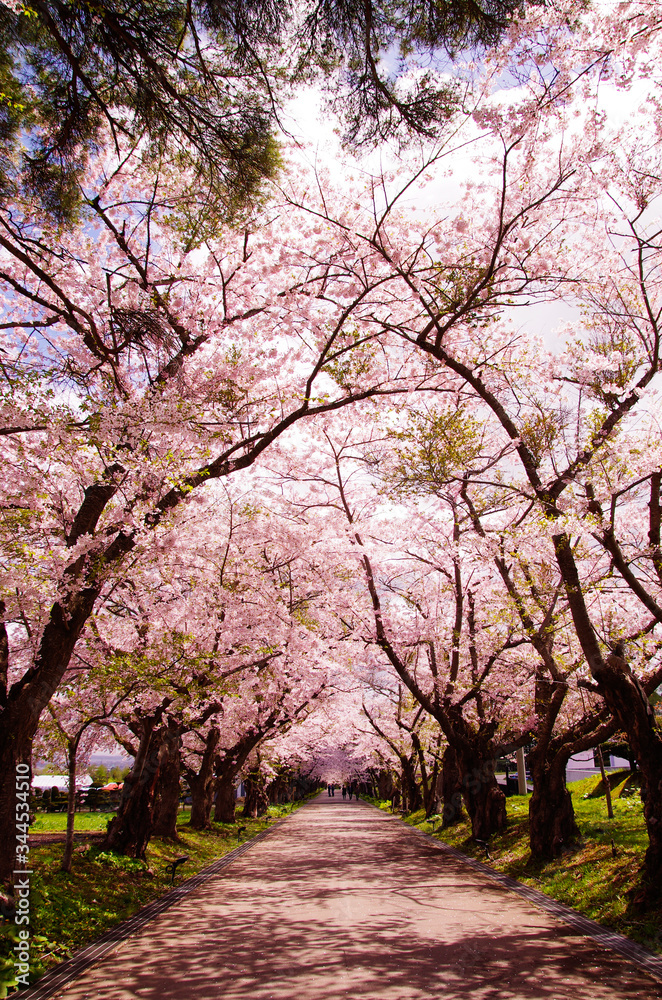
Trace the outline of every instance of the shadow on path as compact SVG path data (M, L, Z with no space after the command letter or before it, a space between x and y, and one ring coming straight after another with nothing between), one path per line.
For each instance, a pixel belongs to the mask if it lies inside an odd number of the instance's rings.
M662 990L653 980L612 953L593 944L573 930L418 838L412 831L366 805L323 797L300 810L226 871L167 912L114 954L58 995L69 1000L124 1000L138 997L153 1000L249 1000L334 1000L343 996L360 1000L506 1000L634 1000L662 998Z

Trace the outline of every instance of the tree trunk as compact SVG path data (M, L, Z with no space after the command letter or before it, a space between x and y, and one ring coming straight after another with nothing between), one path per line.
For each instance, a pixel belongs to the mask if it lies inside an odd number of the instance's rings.
M180 756L181 738L181 728L170 719L167 728L163 736L161 754L162 759L155 791L154 816L152 835L175 841L179 839L176 828L179 809L181 760Z
M250 754L262 740L271 726L261 730L253 730L248 732L233 746L215 757L216 788L215 799L215 822L234 823L235 817L236 799L234 785L235 779L246 762Z
M529 805L529 834L531 854L536 857L551 858L558 855L564 846L570 844L578 837L580 832L576 824L571 795L566 786L565 771L568 758L564 755L550 762L544 759L537 761L535 753L530 757L533 785L533 791Z
M271 782L266 790L268 801L274 804L281 804L291 800L291 778L283 774L278 776Z
M607 809L607 815L609 819L614 819L613 804L612 805L611 789L608 777L605 769L602 748L598 745L597 750L598 761L601 773L601 777L605 790L605 794Z
M264 775L258 770L250 773L245 779L246 794L243 815L246 818L257 818L267 813L269 802L264 786L265 782Z
M629 744L636 757L641 779L641 793L644 817L650 844L646 852L642 889L635 899L636 903L646 908L657 906L662 899L662 739L656 727L653 711L644 689L620 658L612 655L600 667L593 667L592 672L608 707L621 729L627 734Z
M574 750L571 729L553 736L558 717L568 690L565 684L558 683L558 679L548 677L541 671L536 675L535 690L536 731L537 737L536 745L529 755L529 763L533 784L533 791L529 804L529 841L532 856L548 859L558 855L564 846L575 840L579 834L575 819L571 796L566 787L566 766ZM526 781L526 770L523 755L518 758L518 781L520 785ZM582 729L586 729L586 725L581 721L575 728L576 735ZM549 660L554 664L551 653L548 649Z
M211 828L211 812L213 803L214 785L213 767L215 750L220 739L220 730L216 727L212 727L207 734L205 742L205 748L197 775L192 768L187 768L186 774L190 789L192 802L191 807L190 826L195 829L202 830Z
M16 818L17 812L16 785L18 765L27 765L31 771L31 754L33 735L27 728L17 724L12 728L11 735L4 730L0 736L0 851L0 885L10 886L16 865L15 849L17 842Z
M613 652L604 659L587 609L569 537L564 533L553 535L557 562L561 571L576 632L590 670L607 707L620 728L626 733L630 747L636 757L641 775L641 795L649 842L645 857L642 890L634 900L644 908L657 906L662 898L662 737L656 727L654 715L646 692L623 658L622 649L615 647Z
M33 668L19 681L10 688L0 714L0 885L10 884L15 866L16 764L31 764L33 742L40 716L56 690L68 666L77 640L93 608L98 592L97 588L85 588L73 595L64 607L57 601L52 608L50 618L44 630Z
M463 795L472 826L472 835L475 840L488 841L493 834L505 828L507 824L506 797L496 780L492 758L463 756Z
M442 759L442 766L440 782L440 793L442 804L442 827L450 827L464 818L462 792L462 775L457 753L454 747L449 745L444 752Z
M420 792L422 796L422 803L427 819L434 811L435 798L436 794L435 789L438 770L438 757L435 758L432 774L428 774L424 751L418 734L412 729L411 736L412 742L418 758L421 779L420 784Z
M68 742L68 781L67 822L64 853L61 865L61 870L70 874L72 862L74 838L76 784L76 760L79 741L75 739Z
M246 793L242 815L246 818L257 818L258 812L258 788L256 782L247 776L244 780Z
M383 769L379 772L378 781L377 797L383 800L391 799L393 795L394 785L392 771Z
M439 759L437 754L434 761L432 772L425 775L422 781L423 801L426 819L437 812L438 806L437 787L439 772Z
M214 821L222 823L231 824L235 822L236 799L234 782L235 780L235 771L225 774L217 778L215 794L215 804Z
M575 821L572 799L566 787L566 766L573 754L590 748L613 734L616 725L604 707L589 713L570 726L556 729L558 717L568 690L564 684L539 674L536 679L535 700L537 720L536 729L536 745L528 756L533 782L533 792L529 805L529 828L530 848L533 856L548 858L558 855L564 845L572 842L580 835Z
M410 812L414 812L421 808L422 802L422 798L420 788L416 779L415 765L407 758L402 757L401 762L402 770L401 785L403 793L403 811Z
M118 812L109 825L107 832L100 849L143 859L152 833L155 791L163 756L162 739L163 732L155 731L156 719L143 720L143 729L137 754L131 771L125 780Z
M208 780L188 779L191 796L191 811L189 824L193 829L204 830L211 828L211 815L214 798L214 783L213 774L209 773Z

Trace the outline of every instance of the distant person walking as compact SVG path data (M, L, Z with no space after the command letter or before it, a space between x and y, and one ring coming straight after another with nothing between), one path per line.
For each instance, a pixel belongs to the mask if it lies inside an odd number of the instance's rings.
M327 793L330 798L332 794L331 786L330 782L327 786Z
M353 799L352 798L353 788L353 783L350 783L348 787L348 792L349 800Z
M343 785L342 788L342 795L344 801L346 798L347 793L347 789L345 785Z

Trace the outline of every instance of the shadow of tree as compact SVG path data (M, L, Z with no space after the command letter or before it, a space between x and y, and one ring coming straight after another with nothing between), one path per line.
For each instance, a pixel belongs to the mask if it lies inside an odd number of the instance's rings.
M67 1000L138 997L150 1000L337 1000L342 997L357 1000L507 1000L646 1000L662 997L660 987L645 974L425 842L399 824L360 803L315 800L229 868L227 872L160 917L139 936L61 995Z

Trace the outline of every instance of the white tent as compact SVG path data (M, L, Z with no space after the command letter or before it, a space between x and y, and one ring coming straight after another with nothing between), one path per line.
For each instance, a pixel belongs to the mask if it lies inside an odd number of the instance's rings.
M43 775L33 776L32 783L33 790L52 789L50 788L57 787L59 791L67 791L69 782L67 775ZM88 788L92 784L92 780L90 776L86 774L76 777L76 789Z

